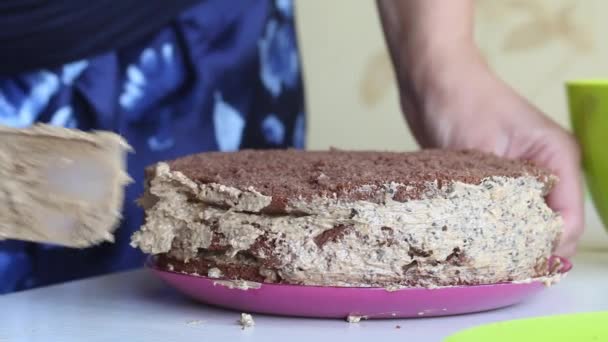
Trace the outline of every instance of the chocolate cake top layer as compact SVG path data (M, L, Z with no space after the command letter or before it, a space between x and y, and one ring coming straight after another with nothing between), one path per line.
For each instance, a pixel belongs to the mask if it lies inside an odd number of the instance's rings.
M247 150L231 153L211 152L188 156L169 162L170 170L179 171L192 180L201 184L216 183L240 189L252 187L262 194L273 198L267 212L280 212L290 200L301 198L306 199L322 196L335 196L339 199L379 201L376 190L385 188L386 184L395 183L406 185L396 189L393 200L402 201L421 198L428 182L437 182L439 189L455 181L470 184L479 184L483 179L494 176L513 177L531 176L551 187L552 178L549 172L526 161L511 160L476 151L428 150L413 152L358 152L333 150L327 151L267 150ZM360 191L362 187L367 187L370 191Z

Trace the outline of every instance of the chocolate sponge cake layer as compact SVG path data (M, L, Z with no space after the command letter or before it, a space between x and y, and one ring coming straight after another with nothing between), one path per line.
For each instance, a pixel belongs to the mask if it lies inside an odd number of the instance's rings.
M147 253L158 255L159 265L169 270L226 278L279 283L333 286L420 286L429 287L462 284L481 284L541 277L549 273L547 262L563 228L561 218L546 205L544 198L556 179L550 173L531 164L471 151L426 150L412 153L352 152L247 151L232 153L206 153L158 164L148 170L146 191L141 202L146 210L146 222L132 238L132 244Z

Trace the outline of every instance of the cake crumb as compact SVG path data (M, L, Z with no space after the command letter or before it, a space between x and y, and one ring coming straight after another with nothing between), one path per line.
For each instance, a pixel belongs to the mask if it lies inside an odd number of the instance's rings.
M169 263L168 265L167 263L167 267L169 271L174 271L174 267L173 265Z
M359 323L361 320L366 318L365 316L349 315L348 315L346 319L347 322L350 323Z
M395 328L397 329L401 329L401 326L400 325L396 325Z
M554 260L553 258L551 265L550 263L549 272L550 275L553 274L559 273L563 266L562 264L562 260L559 258L555 258Z
M191 320L187 322L187 324L193 326L200 325L205 321L201 320Z
M248 328L249 327L253 327L255 324L255 322L251 314L243 313L241 313L241 316L238 322L241 325L242 329Z
M220 269L214 267L209 269L208 272L207 276L210 278L220 278L222 275L222 273Z
M546 277L543 281L544 286L546 287L550 287L560 282L561 278L566 275L564 275L560 276Z
M243 280L218 280L213 282L214 286L218 285L228 287L226 288L233 289L243 290L245 291L251 289L259 289L263 286L262 285L261 283Z
M384 288L387 292L391 292L398 291L405 288L404 286L397 284L392 284L384 287Z

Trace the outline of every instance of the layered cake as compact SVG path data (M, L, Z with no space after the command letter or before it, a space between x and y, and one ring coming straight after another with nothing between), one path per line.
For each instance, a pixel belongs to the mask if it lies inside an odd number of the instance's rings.
M230 152L228 153L204 153L154 165L147 170L146 190L141 202L146 214L145 224L132 236L132 245L155 256L158 267L167 270L230 280L328 286L384 287L403 286L429 287L518 281L547 276L552 272L548 260L559 238L562 227L561 217L547 206L544 199L557 179L547 171L527 162L506 159L475 151L426 150L408 153L328 151L306 152L287 150Z

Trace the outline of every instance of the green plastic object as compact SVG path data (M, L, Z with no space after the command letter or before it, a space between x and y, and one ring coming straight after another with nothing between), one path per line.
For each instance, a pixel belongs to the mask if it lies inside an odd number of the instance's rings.
M585 313L554 316L508 321L484 325L459 332L447 338L444 342L478 342L523 342L527 341L536 342L567 342L608 341L608 312L595 312L593 313Z
M608 79L588 79L586 80L576 80L567 82L566 86L570 116L573 130L581 146L583 163L587 184L595 206L606 228L608 224Z

